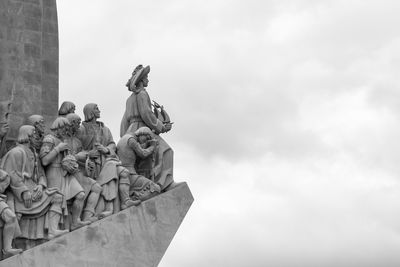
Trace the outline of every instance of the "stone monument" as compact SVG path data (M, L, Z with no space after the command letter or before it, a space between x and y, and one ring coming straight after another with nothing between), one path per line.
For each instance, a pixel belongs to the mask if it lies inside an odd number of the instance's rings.
M10 128L6 141L8 146L16 140L19 126L25 124L27 117L33 114L41 114L49 125L54 120L57 113L58 105L58 29L56 0L0 0L0 116L0 122L8 121ZM4 116L9 113L8 119Z
M84 121L75 113L76 104L65 100L58 110L58 33L56 0L0 0L0 250L0 266L157 266L193 201L193 197L186 183L175 183L173 175L173 150L160 135L172 130L172 122L163 106L151 100L146 90L149 80L150 66L137 65L126 85L132 93L126 103L126 109L121 124L121 140L115 142L110 131L100 119L100 111L98 105L91 102L83 107Z

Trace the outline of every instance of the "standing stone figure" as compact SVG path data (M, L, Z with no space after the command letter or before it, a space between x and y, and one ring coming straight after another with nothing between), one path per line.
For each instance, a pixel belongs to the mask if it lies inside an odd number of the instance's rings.
M138 199L142 201L160 193L161 189L159 185L141 175L137 174L135 167L137 157L142 159L151 158L156 146L157 140L151 138L151 130L147 127L140 127L134 134L130 133L125 134L120 140L117 145L117 152L123 166L130 171L130 194L133 199Z
M100 111L97 105L98 104L90 103L85 105L83 112L86 120L81 125L78 137L82 143L83 150L89 151L89 159L95 162L95 169L93 173L93 177L102 187L102 195L104 202L104 211L99 214L99 218L105 217L119 211L120 208L124 209L130 206L140 204L131 200L129 196L129 171L125 168L121 166L121 162L117 158L115 152L116 146L109 128L104 125L105 124L96 120L100 117ZM119 192L119 199L118 196L118 190Z
M28 117L28 124L35 127L35 131L34 133L32 145L37 153L39 153L42 145L45 131L45 122L43 116L39 115L30 115L32 116Z
M85 194L82 187L75 177L75 176L70 173L68 169L66 170L62 163L63 158L69 153L69 144L63 141L67 138L67 133L69 122L65 117L58 117L51 126L52 134L47 135L43 140L43 144L40 151L40 156L43 166L45 167L45 171L49 186L57 188L64 194L63 205L64 215L68 217L67 201L73 202L71 211L72 215L72 219L71 230L90 224L90 221L81 221L80 217L84 206Z
M64 101L61 105L59 109L58 114L60 116L65 116L70 113L74 113L76 108L74 103L73 103L69 101Z
M0 168L4 170L9 174L11 179L10 186L13 194L9 194L8 202L17 216L19 223L21 233L20 237L33 240L46 238L44 230L48 228L48 238L51 239L69 231L58 230L58 227L62 213L61 207L62 197L57 188L51 188L47 183L46 177L39 170L40 160L30 145L33 140L34 127L29 125L22 125L19 130L17 146L10 150L2 159Z
M83 212L82 219L85 221L94 221L98 219L95 215L95 209L98 203L100 195L102 188L95 180L84 175L88 172L92 172L95 167L94 163L88 159L88 152L83 150L81 141L76 136L79 130L81 122L81 118L77 114L73 113L69 113L66 117L70 123L68 134L68 138L66 140L70 149L70 153L75 156L79 168L74 174L74 175L83 188L87 197L85 206ZM89 168L89 170L85 169Z
M173 178L173 151L170 147L159 134L170 131L172 127L172 123L168 122L164 122L157 117L153 112L151 105L150 98L145 88L148 86L148 74L150 71L150 66L143 67L142 65L138 65L135 69L127 83L128 90L133 92L126 102L126 109L121 124L120 133L121 137L128 132L133 133L141 127L145 126L149 128L153 131L152 136L158 141L159 145L155 157L155 162L153 169L154 177L152 177L156 183L160 185L162 190L175 186Z

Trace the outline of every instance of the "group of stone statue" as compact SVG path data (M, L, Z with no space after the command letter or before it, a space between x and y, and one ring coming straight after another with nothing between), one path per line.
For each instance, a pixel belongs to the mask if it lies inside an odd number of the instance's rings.
M126 85L132 93L127 102L120 129L121 138L116 145L110 130L104 123L99 121L100 113L98 105L93 103L86 104L83 109L84 121L75 113L75 105L71 102L64 102L60 107L58 116L51 125L48 135L44 119L41 115L32 115L27 119L27 123L19 128L18 137L14 146L2 156L0 166L0 223L3 227L3 254L8 255L15 255L23 250L12 245L15 238L31 240L51 239L91 223L134 205L138 205L143 201L176 186L173 177L173 151L160 135L171 130L172 123L163 107L155 102L152 104L146 89L150 67L139 65L134 70ZM0 128L1 141L7 134L9 125L3 124Z

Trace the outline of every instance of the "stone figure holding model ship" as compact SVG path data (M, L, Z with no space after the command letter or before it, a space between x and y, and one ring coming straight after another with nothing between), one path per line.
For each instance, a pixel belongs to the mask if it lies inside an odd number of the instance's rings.
M176 184L173 179L173 151L171 148L159 134L165 133L171 130L172 126L168 115L162 106L154 102L153 109L150 98L146 90L149 82L148 77L150 70L150 66L143 67L142 65L138 65L133 72L131 77L126 84L128 90L132 92L131 96L126 100L126 109L121 122L120 132L121 138L127 133L133 134L141 127L149 127L152 131L152 137L158 141L158 145L155 151L154 160L153 164L148 163L146 167L142 165L143 168L138 168L137 172L146 176L150 179L159 184L162 190L165 191L175 186Z

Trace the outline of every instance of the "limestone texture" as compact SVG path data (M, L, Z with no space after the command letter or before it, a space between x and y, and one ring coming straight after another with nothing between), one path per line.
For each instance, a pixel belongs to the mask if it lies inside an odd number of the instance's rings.
M0 267L24 267L71 266L122 267L126 266L133 267L146 267L157 266L182 222L194 199L186 183L182 183L173 189L146 201L136 207L132 207L104 219L96 222L26 251L19 255L0 261Z
M4 121L4 116L9 102L12 102L11 113L9 119L10 131L6 142L13 142L17 135L18 128L25 123L28 116L34 114L42 114L49 125L57 115L58 105L58 71L59 61L58 28L56 0L0 0L0 122Z

